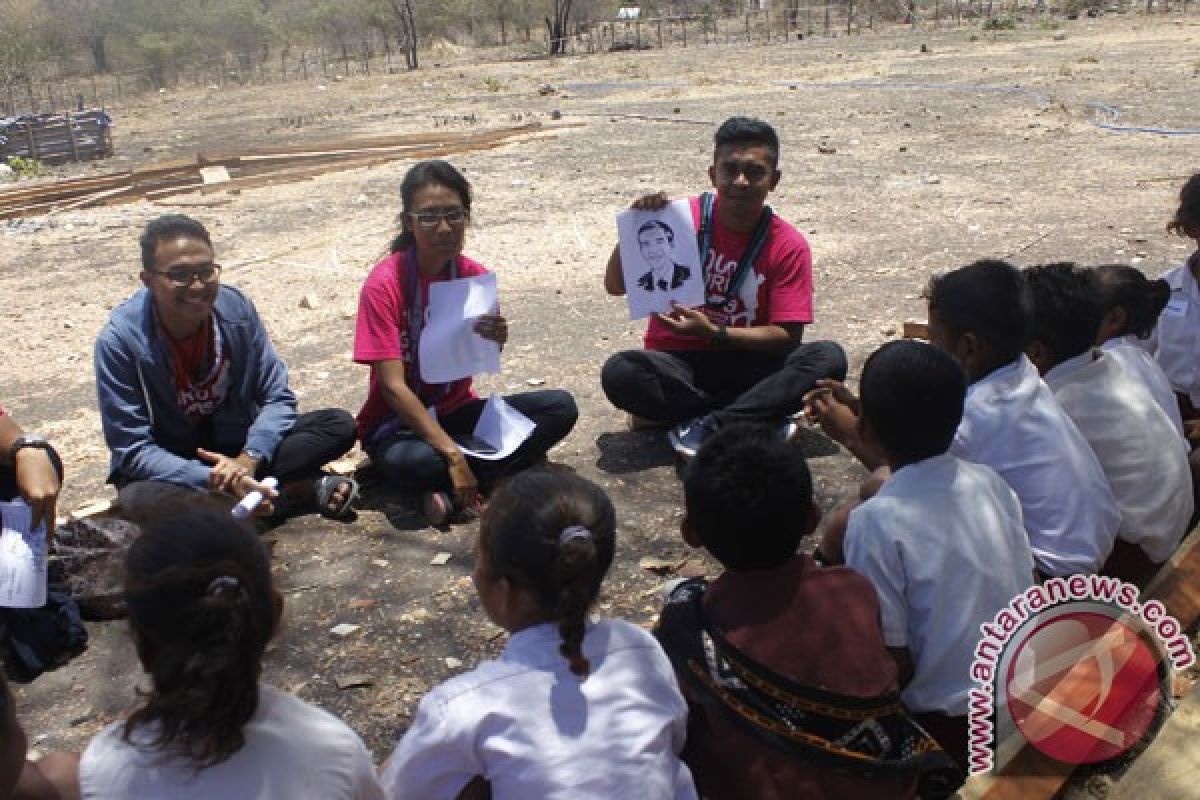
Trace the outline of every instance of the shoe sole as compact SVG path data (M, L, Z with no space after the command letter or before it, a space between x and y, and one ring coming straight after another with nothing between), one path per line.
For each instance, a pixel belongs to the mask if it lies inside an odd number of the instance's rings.
M696 456L696 450L685 445L683 443L679 436L673 429L668 432L668 440L676 453L682 457L690 459Z

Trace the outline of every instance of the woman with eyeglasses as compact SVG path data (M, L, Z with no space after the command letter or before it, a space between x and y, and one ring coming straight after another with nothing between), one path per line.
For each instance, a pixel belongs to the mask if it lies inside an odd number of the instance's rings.
M473 392L470 377L439 385L423 382L419 361L419 341L427 315L429 284L487 274L487 268L462 254L471 208L471 185L457 169L443 160L428 160L413 165L402 182L401 232L393 241L390 254L376 265L363 284L359 302L353 355L354 361L370 366L369 395L357 418L361 441L377 468L399 488L422 495L422 509L431 525L442 526L457 512L477 509L481 493L501 477L543 459L548 450L567 435L578 417L573 396L562 390L535 391L504 397L507 403L536 424L534 431L513 454L501 460L486 460L464 455L456 441L472 434L486 402ZM503 347L509 333L506 319L499 313L480 317L474 331Z

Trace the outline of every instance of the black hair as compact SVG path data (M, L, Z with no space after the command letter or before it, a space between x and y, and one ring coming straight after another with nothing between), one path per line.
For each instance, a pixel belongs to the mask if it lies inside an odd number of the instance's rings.
M714 153L726 145L764 145L771 151L772 165L778 165L780 146L778 135L770 124L758 119L740 116L729 117L714 133Z
M411 211L418 190L432 186L442 186L457 193L468 219L470 215L472 195L470 183L458 169L444 160L434 159L421 161L413 165L406 173L401 185L402 212L401 217L401 233L396 236L391 244L390 251L394 253L409 249L415 242L407 212Z
M724 426L702 446L688 467L684 480L684 490L688 524L703 546L727 569L750 570L778 567L795 555L800 542L806 533L803 522L813 510L812 478L801 450L784 442L775 430L765 426L742 423Z
M913 463L945 453L949 449L962 417L968 382L963 369L949 353L929 344L913 340L899 340L885 343L869 357L864 365L860 382L860 393L863 418L871 427L895 467Z
M637 234L639 238L642 233L655 227L661 228L666 235L669 243L673 243L674 237L674 232L670 226L660 220L650 220L638 227Z
M1181 189L1179 195L1179 205L1172 219L1166 226L1168 231L1183 236L1191 237L1200 234L1200 173L1195 173L1187 180Z
M939 324L955 339L971 332L988 345L995 357L994 367L1012 362L1020 356L1028 342L1032 327L1032 302L1026 282L1018 269L1004 260L984 259L932 278L925 292L930 313L937 315Z
M1085 352L1093 347L1103 318L1103 311L1100 292L1093 273L1069 261L1027 267L1024 271L1033 298L1034 308L1034 328L1031 340L1039 342L1048 349L1052 366Z
M278 612L266 550L252 530L230 517L227 509L199 506L149 520L127 554L125 589L129 620L140 660L153 681L151 690L143 695L143 704L131 714L124 728L127 742L140 727L153 730L153 747L165 756L183 756L199 769L221 763L241 749L245 743L243 728L257 711L262 654L277 628Z
M142 266L145 271L154 271L156 250L162 240L183 235L199 239L212 248L211 236L203 224L193 218L180 214L170 214L157 217L147 224L139 239Z
M502 483L492 495L480 522L480 557L487 559L487 571L496 578L503 577L532 594L542 611L557 624L562 640L560 651L576 675L587 677L591 667L582 650L587 614L594 602L614 556L616 519L614 508L603 488L562 468L537 468L523 471Z
M1154 328L1161 313L1169 301L1171 292L1170 285L1163 279L1148 280L1140 270L1131 266L1118 264L1096 266L1094 270L1097 287L1100 293L1102 314L1116 307L1124 308L1126 315L1126 322L1123 329L1115 333L1116 337L1133 334L1141 338L1149 337Z

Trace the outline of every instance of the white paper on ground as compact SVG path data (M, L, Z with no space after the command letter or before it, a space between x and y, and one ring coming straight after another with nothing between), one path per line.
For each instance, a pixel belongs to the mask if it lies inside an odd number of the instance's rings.
M631 320L639 319L654 313L670 313L672 300L686 307L699 307L705 304L704 275L689 200L685 198L673 202L658 211L627 210L617 215L619 250Z
M458 442L460 450L468 455L485 460L499 460L508 457L531 435L536 426L534 422L508 404L498 395L493 395L487 400L474 430L473 436Z
M497 313L498 308L496 275L489 274L431 284L429 288L428 316L421 334L419 345L419 361L422 381L429 384L442 384L480 374L500 372L500 348L497 343L484 338L474 331L475 322L481 315Z
M23 500L17 500L9 503L0 503L0 514L3 518L3 527L0 533L0 606L14 608L40 608L46 604L47 578L47 548L46 531L44 523L31 530L32 510Z

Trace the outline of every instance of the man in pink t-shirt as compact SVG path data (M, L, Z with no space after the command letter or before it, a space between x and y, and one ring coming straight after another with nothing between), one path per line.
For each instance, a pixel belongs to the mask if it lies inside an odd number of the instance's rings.
M707 301L702 308L675 307L671 313L652 316L645 334L645 349L620 352L609 358L602 371L602 386L611 403L642 420L674 426L668 435L676 451L690 458L706 438L723 425L736 421L781 425L802 407L804 395L821 379L843 380L848 366L842 348L834 342L802 343L803 327L813 320L811 253L803 235L765 206L767 196L780 181L778 135L768 123L754 119L733 116L716 131L713 163L707 172L717 195L709 201L695 196L690 203L701 246ZM615 247L606 268L605 289L612 295L626 294L619 249ZM663 192L638 198L632 208L657 211L670 201Z

